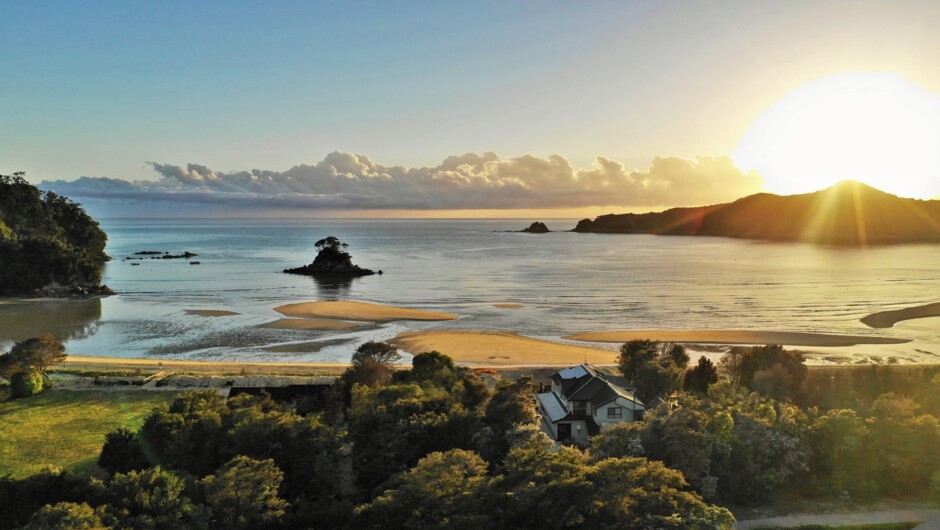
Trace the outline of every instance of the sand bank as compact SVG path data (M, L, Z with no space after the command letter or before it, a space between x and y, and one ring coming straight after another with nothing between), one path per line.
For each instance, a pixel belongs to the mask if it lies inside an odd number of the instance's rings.
M480 365L495 366L526 365L569 365L587 362L599 364L612 364L616 362L616 353L599 349L556 343L522 336L506 332L482 331L428 331L403 333L390 342L405 351L414 354L431 351L438 351L452 357L456 362Z
M361 327L361 324L339 320L327 319L303 318L283 318L258 326L263 328L274 329L307 330L346 330Z
M861 319L862 322L873 328L892 328L896 323L907 320L940 316L940 303L933 303L925 305L901 309L878 312L869 315Z
M791 346L808 346L821 347L852 346L862 344L900 344L910 342L910 340L881 337L840 335L812 333L740 330L629 330L624 331L585 333L563 337L567 339L591 342L605 342L622 343L634 340L646 339L663 342L713 344L775 344Z
M434 321L457 319L456 315L445 313L350 301L323 301L292 304L276 307L275 311L289 317L304 318L319 318L348 320L366 322L388 322L398 320Z
M517 304L495 304L492 306L496 308L507 309L523 309L527 307L525 305Z
M240 315L240 313L231 311L223 310L215 310L193 309L184 310L184 314L205 317L216 317L231 316Z

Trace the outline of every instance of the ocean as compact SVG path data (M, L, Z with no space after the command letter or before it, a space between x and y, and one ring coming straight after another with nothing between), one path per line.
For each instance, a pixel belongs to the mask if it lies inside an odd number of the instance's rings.
M189 220L111 219L100 222L110 238L104 281L117 295L87 301L0 303L0 344L50 331L68 340L69 353L100 356L269 361L345 361L361 341L389 339L407 330L448 329L502 330L550 340L581 332L633 329L743 329L837 333L912 338L911 344L808 349L847 362L940 363L940 318L908 321L886 330L872 330L858 320L871 312L935 302L940 298L940 245L901 245L860 249L702 237L571 233L577 220L544 220L554 232L540 235L514 232L530 224L521 220ZM455 313L461 318L444 322L395 322L352 331L277 330L258 327L281 317L273 308L289 303L317 300L353 300ZM326 282L280 272L313 261L316 241L332 234L347 243L355 264L385 273L341 282ZM196 252L193 260L123 260L138 251ZM223 317L193 316L187 310L229 310L240 314ZM517 310L493 307L508 303L525 305ZM613 351L617 345L596 345Z

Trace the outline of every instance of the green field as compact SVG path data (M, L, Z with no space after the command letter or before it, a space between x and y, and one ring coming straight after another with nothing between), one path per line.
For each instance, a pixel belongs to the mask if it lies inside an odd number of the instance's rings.
M99 471L96 461L106 434L122 426L137 430L153 406L171 401L176 394L171 392L125 391L64 391L50 390L33 397L0 403L0 476L9 475L18 478L33 474L50 465L78 474L91 474Z

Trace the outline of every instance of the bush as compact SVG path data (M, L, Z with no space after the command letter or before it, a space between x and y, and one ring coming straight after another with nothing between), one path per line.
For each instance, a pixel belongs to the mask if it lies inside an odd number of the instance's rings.
M931 478L930 487L930 492L931 496L936 503L940 505L940 469L939 471L934 472Z
M0 384L0 402L8 401L13 398L13 393L11 385L7 384Z
M37 394L43 390L43 377L38 371L32 370L31 371L19 372L15 374L11 377L11 385L14 398L28 397Z
M151 467L134 433L123 427L106 435L106 440L98 460L98 465L112 474L119 473L126 473Z

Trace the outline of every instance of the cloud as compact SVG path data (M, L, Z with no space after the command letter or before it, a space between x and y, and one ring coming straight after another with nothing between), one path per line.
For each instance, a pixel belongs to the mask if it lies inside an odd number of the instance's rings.
M698 205L729 201L760 190L763 178L753 172L744 173L727 157L698 157L691 159L657 156L646 170L627 170L621 163L599 156L590 168L578 169L559 154L543 158L529 155L504 159L491 152L448 157L436 167L410 168L378 164L365 155L332 152L316 165L300 165L283 172L257 170L222 173L199 164L178 165L149 163L160 179L149 181L131 181L102 177L83 177L76 180L44 182L41 186L80 201L87 199L115 202L171 203L177 205L213 205L218 208L267 210L281 208L301 208L331 210L405 209L410 210L576 208L596 206L626 207Z

